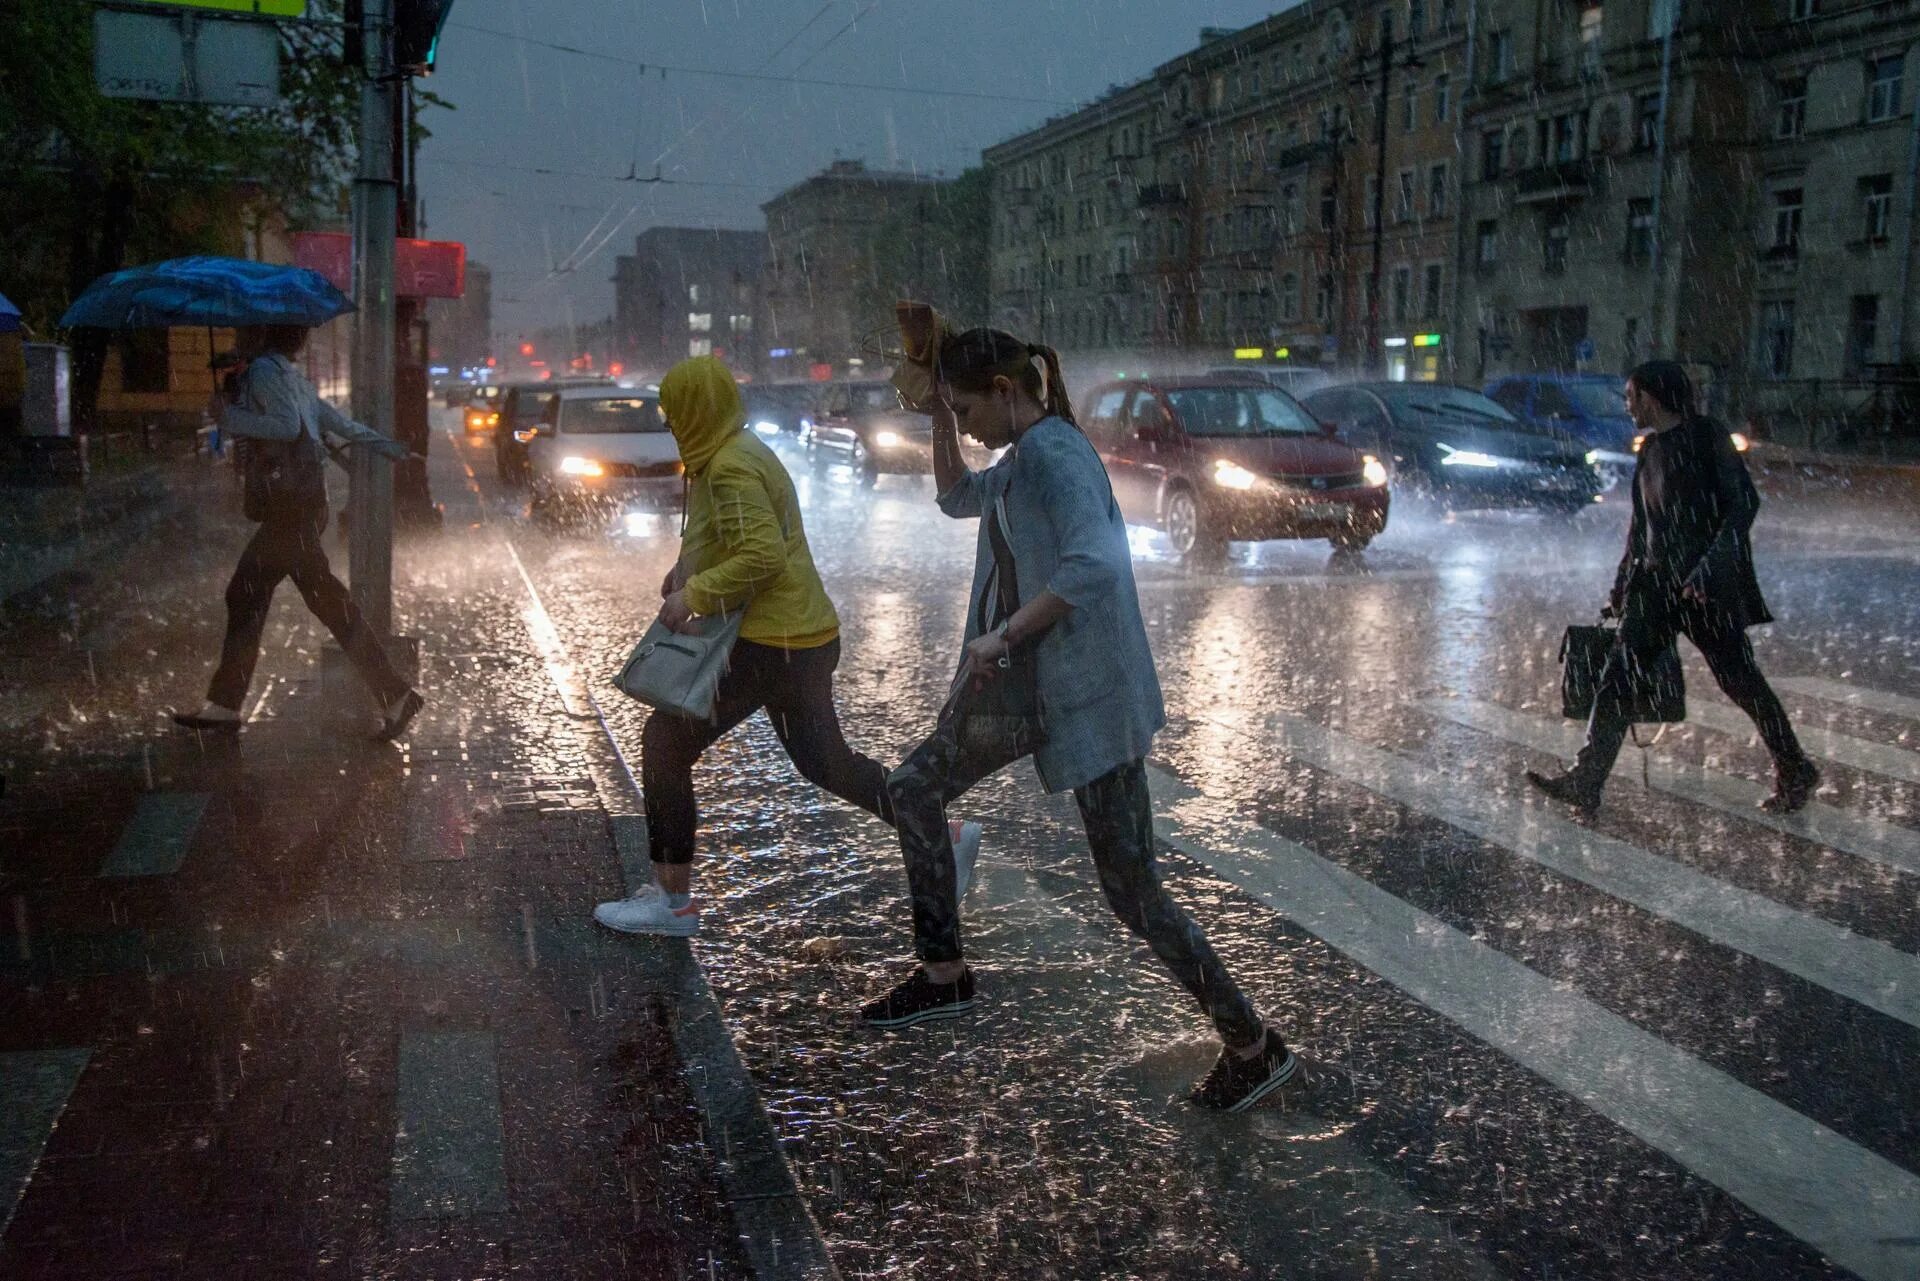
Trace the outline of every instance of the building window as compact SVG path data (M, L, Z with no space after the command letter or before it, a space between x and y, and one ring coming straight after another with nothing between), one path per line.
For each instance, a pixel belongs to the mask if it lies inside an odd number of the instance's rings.
M1289 182L1282 187L1281 217L1280 230L1288 235L1294 235L1299 229L1299 195L1298 184Z
M1403 86L1401 109L1401 123L1403 133L1412 133L1417 126L1418 86L1410 81Z
M1626 259L1632 263L1643 263L1649 261L1652 255L1655 229L1654 224L1653 201L1649 199L1636 199L1628 201L1627 210L1628 228L1626 250Z
M1640 344L1640 323L1638 318L1629 318L1624 322L1623 345L1627 365L1632 365L1638 362Z
M1434 218L1445 218L1448 213L1448 196L1449 168L1446 163L1442 162L1430 166L1427 199L1428 216Z
M1904 55L1896 54L1874 59L1869 65L1869 81L1867 119L1870 124L1891 120L1900 115L1904 64Z
M1476 263L1485 268L1494 265L1498 260L1498 247L1497 222L1489 220L1478 222L1476 233Z
M704 287L699 284L689 284L688 289L688 303L695 308L701 305L704 297Z
M1323 275L1316 283L1313 315L1316 322L1326 322L1331 314L1333 290L1331 278Z
M1368 175L1365 180L1363 224L1368 230L1375 227L1380 195L1379 181L1376 175Z
M1776 83L1776 109L1774 127L1774 138L1782 140L1802 137L1805 130L1808 82L1805 76L1782 79Z
M1436 320L1440 317L1442 298L1443 268L1440 264L1428 264L1425 269L1425 277L1422 298L1422 317L1426 320Z
M713 346L710 338L693 338L689 340L688 353L690 357L711 356L713 351Z
M1325 184L1322 189L1320 204L1320 224L1322 232L1330 232L1335 228L1337 220L1337 192L1334 184Z
M1485 181L1497 180L1501 175L1504 167L1505 131L1501 129L1494 129L1483 132L1482 162L1482 176Z
M1817 15L1817 0L1787 0L1787 15L1790 20L1807 20Z
M1297 274L1289 272L1283 276L1280 302L1282 319L1289 321L1298 320L1300 304L1300 282Z
M1578 160L1584 151L1585 113L1567 113L1555 118L1552 127L1552 163L1565 164Z
M1426 27L1426 7L1425 0L1408 0L1407 9L1407 32L1409 39L1418 39L1424 36Z
M1660 95L1656 92L1636 94L1635 103L1634 146L1636 150L1645 151L1654 150L1658 144Z
M1652 40L1663 40L1675 27L1680 0L1651 0L1649 7L1648 38Z
M1557 212L1549 217L1543 234L1543 270L1549 274L1561 274L1566 270L1570 237L1570 219L1565 212Z
M1874 362L1878 331L1879 299L1878 295L1855 295L1851 301L1844 365L1845 376L1861 377Z
M1759 372L1766 377L1783 379L1791 376L1794 338L1794 303L1790 301L1770 301L1762 304L1758 340L1758 356Z
M1513 44L1512 33L1508 30L1497 30L1488 35L1488 83L1501 84L1513 75Z
M120 387L123 392L142 394L164 394L170 390L170 331L165 328L137 328L123 331L119 336L118 345L120 357Z
M1859 185L1864 209L1864 239L1870 243L1885 243L1890 236L1893 207L1893 187L1891 175L1881 174L1862 178Z
M1803 209L1803 189L1782 189L1773 194L1773 235L1771 247L1776 254L1789 257L1798 257Z
M713 326L713 317L711 313L702 312L688 314L688 329L694 333L711 333Z
M1444 124L1451 120L1451 89L1450 76L1442 74L1435 78L1433 89L1434 97L1434 119L1437 124Z
M1580 17L1580 63L1583 74L1596 77L1601 69L1601 43L1604 27L1604 6L1599 3L1592 3L1582 10Z
M1395 268L1392 289L1392 312L1394 323L1404 324L1410 316L1411 296L1413 276L1412 267L1403 265Z
M1413 221L1415 214L1415 202L1417 179L1415 171L1411 169L1400 170L1398 177L1398 196L1395 212L1395 222Z

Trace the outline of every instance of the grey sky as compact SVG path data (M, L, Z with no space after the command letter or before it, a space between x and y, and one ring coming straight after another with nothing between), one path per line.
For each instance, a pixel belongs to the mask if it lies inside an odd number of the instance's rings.
M610 312L612 260L649 224L759 227L759 203L839 156L864 158L869 164L955 173L977 162L979 150L1192 47L1202 26L1240 27L1290 5L1287 0L965 0L944 4L883 0L458 0L430 87L459 109L428 117L434 136L422 151L421 182L431 236L466 241L473 256L493 268L495 331L508 334L565 320L590 321ZM694 75L665 65L967 91L985 98L936 97ZM651 177L657 161L665 178L732 185L643 185L613 180L632 172ZM609 55L591 58L484 33L476 27ZM524 172L535 167L579 172L559 176Z

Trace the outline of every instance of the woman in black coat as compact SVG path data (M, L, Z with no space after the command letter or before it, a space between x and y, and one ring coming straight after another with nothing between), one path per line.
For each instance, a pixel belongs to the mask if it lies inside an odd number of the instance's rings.
M1781 704L1758 667L1745 628L1772 621L1755 577L1749 535L1760 501L1744 462L1723 425L1695 411L1692 386L1684 370L1672 361L1651 361L1634 369L1625 390L1630 414L1645 435L1632 484L1632 519L1626 548L1604 615L1620 618L1619 638L1600 676L1585 743L1569 773L1554 778L1527 771L1534 787L1585 812L1593 810L1630 726L1624 710L1639 675L1683 633L1699 648L1722 691L1753 719L1774 760L1775 787L1761 805L1772 812L1790 812L1804 807L1819 781L1818 770L1802 750Z

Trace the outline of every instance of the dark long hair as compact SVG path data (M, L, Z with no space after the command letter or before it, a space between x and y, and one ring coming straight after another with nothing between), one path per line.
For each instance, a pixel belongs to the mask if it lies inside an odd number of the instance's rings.
M1058 353L1049 346L1026 343L1005 332L988 328L975 328L949 338L941 346L938 359L938 375L959 390L976 393L990 390L995 376L1004 376L1041 403L1045 412L1078 426L1061 371ZM1037 357L1044 366L1044 374L1034 362Z
M1628 375L1628 380L1667 410L1685 416L1691 416L1696 413L1694 388L1691 380L1683 366L1676 362L1665 360L1652 360L1636 365Z

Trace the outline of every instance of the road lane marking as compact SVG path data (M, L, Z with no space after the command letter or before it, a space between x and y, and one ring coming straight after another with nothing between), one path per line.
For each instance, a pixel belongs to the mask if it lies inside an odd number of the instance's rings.
M1913 1026L1920 1027L1920 958L1604 835L1553 814L1531 797L1507 796L1462 786L1442 769L1397 756L1299 718L1275 713L1217 719L1243 731L1249 723L1267 728L1290 755L1699 934Z
M82 1047L0 1053L0 1237L4 1236L48 1140L89 1059L90 1051Z
M98 875L103 878L126 878L168 875L177 871L187 855L210 798L209 794L193 793L149 792L140 795L135 811L116 844L101 865Z
M1756 808L1771 789L1759 783L1712 771L1664 755L1648 753L1646 775L1652 787L1746 821L1823 845L1828 848L1920 876L1920 831L1815 802L1794 814L1773 814ZM1435 716L1545 753L1565 757L1577 751L1584 739L1584 731L1573 723L1524 714L1489 702L1467 698L1422 699L1420 706Z
M1920 700L1869 687L1853 685L1820 677L1777 677L1773 682L1777 688L1816 698L1912 719L1920 720Z
M506 1213L509 1208L504 1167L504 1140L497 1073L497 1044L493 1033L474 1031L405 1032L400 1039L396 1109L397 1122L390 1189L390 1219L395 1222L409 1219Z
M1920 1178L1633 1025L1571 989L1472 938L1297 843L1236 817L1241 803L1208 798L1162 770L1151 768L1156 834L1393 985L1868 1281L1911 1281L1920 1262Z
M1812 755L1857 769L1913 783L1920 783L1920 754L1901 748L1816 727L1803 726L1796 721L1794 729L1804 749ZM1745 713L1732 705L1695 699L1689 701L1688 720L1724 734L1749 740L1757 737L1757 729Z

